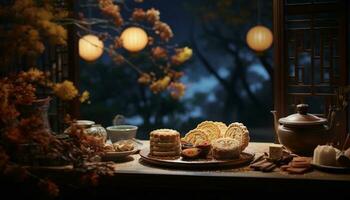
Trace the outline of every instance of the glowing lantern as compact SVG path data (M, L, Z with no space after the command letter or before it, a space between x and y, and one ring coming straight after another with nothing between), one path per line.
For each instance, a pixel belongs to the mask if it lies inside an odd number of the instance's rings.
M272 33L268 28L264 26L259 25L254 27L249 30L246 36L246 40L249 47L254 50L258 52L261 52L269 48L271 45L273 41L273 37Z
M79 54L81 58L87 61L94 61L98 59L103 53L103 49L104 45L103 43L97 36L93 35L86 35L79 39Z
M127 50L131 52L136 52L140 51L145 48L148 42L148 38L147 34L143 29L136 27L129 27L122 32L121 36L123 47Z

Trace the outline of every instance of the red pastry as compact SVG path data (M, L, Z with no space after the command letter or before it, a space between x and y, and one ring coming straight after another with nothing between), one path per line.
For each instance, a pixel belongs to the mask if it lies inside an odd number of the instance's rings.
M181 155L183 158L188 159L194 159L199 158L200 152L201 154L201 149L197 148L190 148L182 150Z
M195 147L200 149L201 151L199 156L202 158L207 158L208 154L209 154L211 149L211 145L210 142L206 141L205 141L203 142L202 142L196 145Z

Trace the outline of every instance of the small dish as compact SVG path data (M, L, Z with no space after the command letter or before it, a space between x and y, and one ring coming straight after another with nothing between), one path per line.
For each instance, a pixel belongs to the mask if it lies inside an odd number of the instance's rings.
M328 172L341 173L350 172L350 168L349 167L337 166L329 166L316 164L312 162L311 161L311 165L317 169L319 169L319 170Z
M102 157L103 160L108 161L112 161L118 159L123 158L136 153L142 149L143 146L144 145L136 140L133 140L134 144L134 149L130 151L124 151L120 152L114 151L107 151ZM112 143L109 139L107 142L108 143Z
M111 160L118 158L122 158L133 154L135 153L140 149L135 148L134 150L130 151L116 152L114 151L106 152L103 157L104 159Z

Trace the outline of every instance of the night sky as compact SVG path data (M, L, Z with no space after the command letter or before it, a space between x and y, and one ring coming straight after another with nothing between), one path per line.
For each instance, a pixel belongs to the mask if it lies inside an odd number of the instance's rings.
M173 31L174 35L170 42L172 44L177 44L180 46L187 46L191 47L190 40L193 28L192 26L196 26L194 22L197 16L188 8L188 4L201 6L201 1L197 0L178 0L174 1L154 0L146 0L141 4L137 4L132 1L128 1L127 6L131 11L135 6L147 9L153 7L160 10L160 16L161 20L169 24ZM220 90L220 86L216 78L209 73L198 58L195 51L190 63L185 64L184 70L186 75L182 80L187 86L186 96L180 102L185 104L193 98L198 93L207 93L206 101L210 103L220 102L221 100L214 91ZM208 41L198 42L198 47L203 49L203 53L209 58L210 62L216 66L220 75L225 78L229 75L229 71L232 64L232 59L231 55L226 54L219 50L208 47ZM258 74L262 80L258 83L253 77L249 83L252 91L256 91L262 88L264 81L269 81L269 77L266 71L264 70L259 61L253 61L247 67L249 73ZM271 8L272 1L268 0L264 0L261 6L263 10L261 18L262 22L271 28L272 21L271 17L273 11L265 8ZM203 105L195 105L185 114L180 117L184 120L195 117L205 117L203 110ZM79 62L83 71L88 66L92 67L98 63L101 62L112 67L115 65L111 60L107 53L104 53L103 57L94 63L87 63L83 61ZM240 30L244 36L251 26L256 25L256 0L251 0L252 7L249 11L253 15L253 19L247 23L247 26ZM128 122L132 124L141 125L143 121L139 115L135 114L134 116L128 116ZM89 17L100 17L98 10L87 10L83 8L82 11ZM243 56L251 60L255 60L257 56L254 52L247 50ZM268 106L265 110L273 109L271 101ZM201 31L199 30L196 36L200 38ZM270 122L267 126L271 132ZM102 124L107 124L110 122L102 122ZM210 115L206 117L210 120ZM272 89L270 87L270 93Z

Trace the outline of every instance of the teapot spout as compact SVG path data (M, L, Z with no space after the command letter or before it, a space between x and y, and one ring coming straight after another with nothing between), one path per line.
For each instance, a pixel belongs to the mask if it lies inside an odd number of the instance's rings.
M275 132L277 135L279 123L277 117L277 111L276 110L272 110L271 113L273 114L274 118L274 126Z

